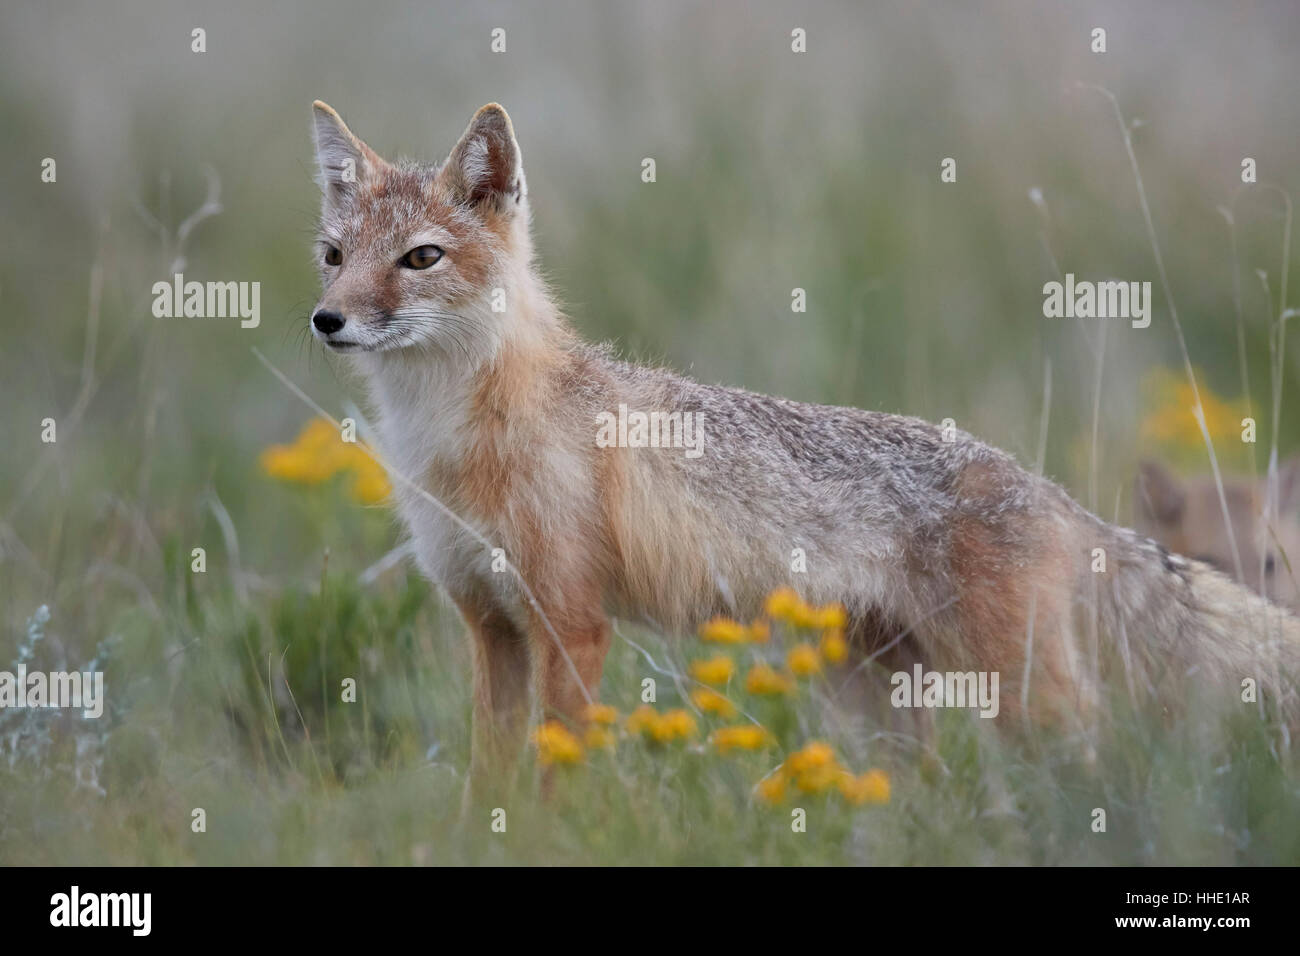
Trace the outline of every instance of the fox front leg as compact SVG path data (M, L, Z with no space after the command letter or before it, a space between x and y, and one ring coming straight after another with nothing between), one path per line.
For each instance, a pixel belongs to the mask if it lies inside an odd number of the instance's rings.
M467 805L496 792L507 792L512 784L527 727L530 705L530 681L531 661L527 636L503 610L491 603L471 599L456 602L469 627L473 658L473 706L470 768L465 791L465 801Z

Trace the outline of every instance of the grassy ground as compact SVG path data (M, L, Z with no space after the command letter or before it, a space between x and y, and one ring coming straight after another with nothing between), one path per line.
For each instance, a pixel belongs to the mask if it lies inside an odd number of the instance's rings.
M467 660L454 617L418 582L396 571L370 588L326 572L317 586L289 588L239 601L217 568L204 577L179 575L157 611L131 610L114 622L115 643L104 656L112 709L79 754L71 721L49 725L41 757L0 770L0 856L9 863L160 864L732 863L1007 864L1293 863L1300 858L1300 800L1294 768L1278 762L1275 739L1256 718L1224 718L1203 706L1192 723L1133 713L1117 698L1090 761L1079 739L1050 734L1008 735L1005 725L953 710L921 737L892 730L886 714L844 709L822 679L804 680L791 702L765 704L733 685L730 694L787 742L786 748L721 755L703 739L723 719L699 715L699 737L661 745L621 732L614 750L591 750L582 764L559 766L552 800L538 800L532 762L517 790L462 813L462 778L467 760ZM814 737L828 742L849 770L882 769L891 779L889 802L852 806L837 794L791 793L777 805L757 798L753 786L791 751ZM666 672L684 673L703 647L620 628L604 684L604 699L626 713L638 706L644 678L657 679L660 711L690 706ZM358 681L355 704L340 700L343 677ZM191 832L193 809L206 811L206 833ZM792 830L794 807L806 811L806 833ZM1106 809L1106 832L1093 832L1094 809ZM492 809L505 809L505 832L494 832Z
M1093 740L946 713L927 734L899 733L885 707L848 707L818 681L805 682L780 723L776 748L723 758L705 742L718 721L700 716L698 737L660 747L629 738L558 774L554 800L537 801L532 759L497 834L485 809L460 815L469 726L469 660L454 611L403 564L380 564L400 538L386 507L358 502L345 476L311 486L272 478L259 462L267 447L291 441L312 415L253 355L253 346L334 414L358 416L356 384L303 337L316 290L308 252L316 206L307 107L325 98L377 149L439 160L480 104L497 98L511 111L525 158L541 257L582 333L702 378L789 396L946 419L1040 467L1105 517L1128 521L1135 460L1151 450L1149 379L1184 367L1120 129L1104 98L1075 84L1104 83L1125 109L1185 337L1206 394L1252 403L1261 444L1235 447L1219 432L1221 460L1246 471L1300 444L1295 345L1275 351L1291 259L1284 192L1296 193L1300 21L1282 4L1237 16L1216 5L905 4L808 6L809 53L789 53L790 12L757 2L747 23L686 5L441 8L336 6L329 14L248 4L201 11L144 2L117 18L91 4L63 17L34 2L0 13L0 118L14 147L0 153L0 382L0 670L27 648L47 670L105 660L110 711L97 724L6 715L0 727L0 863L1300 863L1300 778L1276 728L1202 702L1177 719L1131 710L1119 693ZM657 679L659 709L691 708L674 678L703 652L694 637L619 627L601 694L625 716L639 705L643 679ZM887 773L891 799L854 808L832 794L765 806L752 788L791 751L822 738L853 773ZM1153 281L1157 302L1151 328L1044 320L1041 286L1059 273ZM152 317L150 286L181 269L196 279L262 282L262 324ZM1168 455L1190 472L1209 465L1188 409L1175 407L1188 442ZM222 211L182 229L209 191L213 173ZM492 56L486 38L499 23L511 33L508 54ZM1088 51L1094 20L1109 26L1110 53ZM210 50L192 55L188 35L201 12ZM1262 184L1243 189L1239 163L1256 158ZM38 181L45 156L58 158L57 183ZM957 158L957 183L939 182L942 158ZM790 312L792 288L806 289L808 312ZM806 833L791 832L791 808L807 810ZM640 181L645 156L657 159L657 183ZM44 418L57 420L57 442L40 441ZM340 699L343 679L357 680L356 702ZM206 833L191 831L193 809L206 810ZM1107 810L1106 833L1092 831L1094 808ZM396 96L435 82L437 96Z

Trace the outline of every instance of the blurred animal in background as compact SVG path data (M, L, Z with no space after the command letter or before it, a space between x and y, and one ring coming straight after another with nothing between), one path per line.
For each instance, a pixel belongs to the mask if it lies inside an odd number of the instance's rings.
M1268 478L1232 477L1223 480L1223 500L1211 473L1182 478L1159 461L1141 461L1135 485L1136 527L1174 552L1205 562L1279 604L1300 610L1300 454L1282 463L1277 470L1277 520L1270 520ZM1224 501L1231 526L1224 520Z

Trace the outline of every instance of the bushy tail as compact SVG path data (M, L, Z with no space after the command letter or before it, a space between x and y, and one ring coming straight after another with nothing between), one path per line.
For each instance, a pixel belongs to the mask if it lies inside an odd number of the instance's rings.
M1167 706L1178 701L1187 681L1233 703L1250 703L1252 689L1256 703L1291 726L1300 725L1300 618L1258 596L1207 565L1181 557L1127 529L1107 528L1114 559L1098 604L1104 628L1115 640L1131 688L1151 691Z

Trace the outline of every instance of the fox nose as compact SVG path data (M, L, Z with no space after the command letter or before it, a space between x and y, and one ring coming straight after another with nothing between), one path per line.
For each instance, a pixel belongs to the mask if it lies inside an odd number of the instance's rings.
M326 335L332 334L342 328L346 320L338 313L326 310L316 311L312 318L312 323L317 330Z

